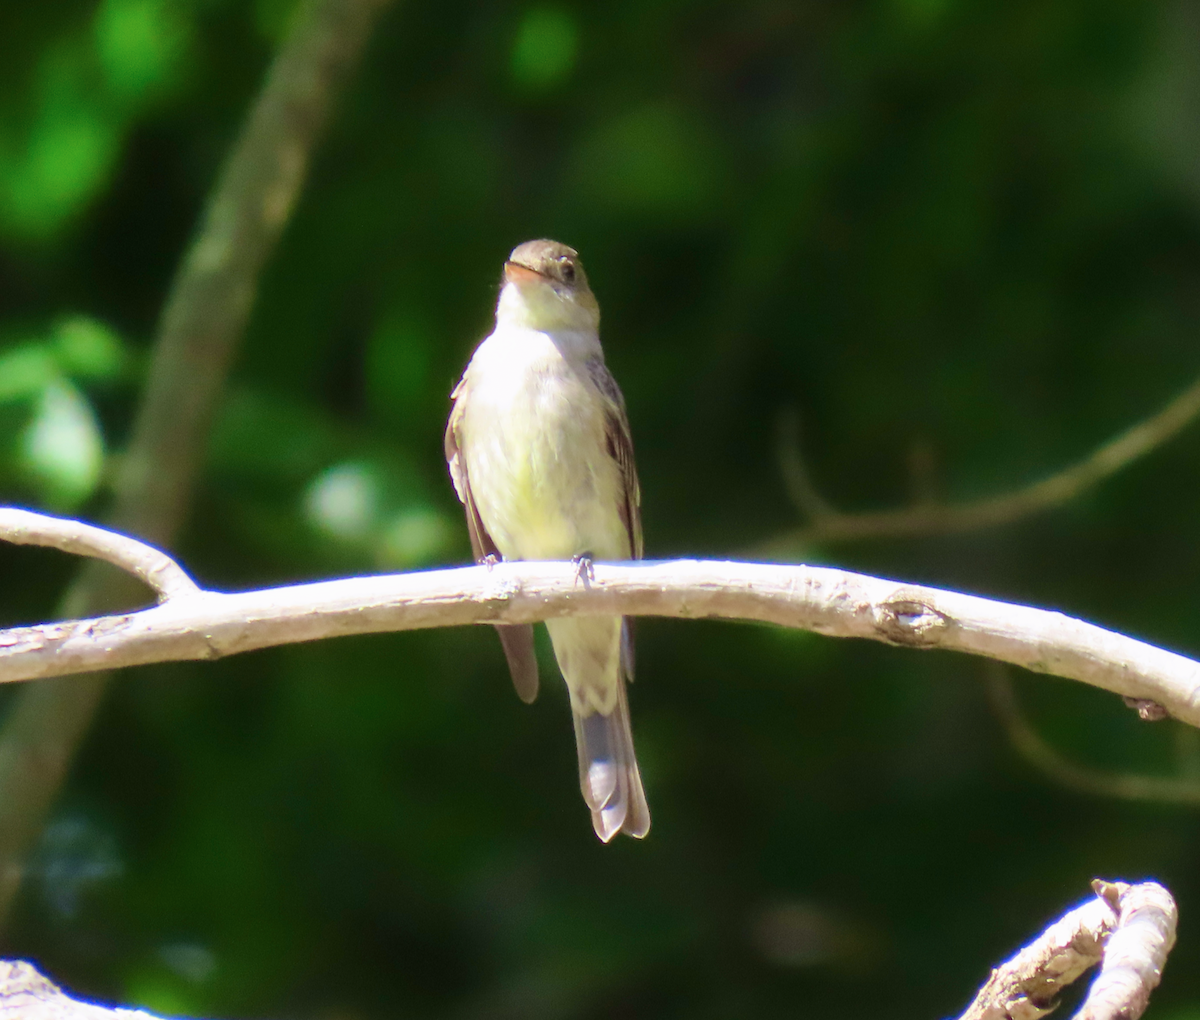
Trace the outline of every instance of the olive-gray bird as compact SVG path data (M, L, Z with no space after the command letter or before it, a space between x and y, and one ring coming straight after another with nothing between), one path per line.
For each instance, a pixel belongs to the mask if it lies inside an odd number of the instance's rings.
M532 240L515 248L505 265L494 330L478 347L451 396L454 402L445 437L445 451L454 485L464 508L476 560L576 560L586 570L592 559L619 561L643 557L639 489L623 396L605 364L599 337L599 310L576 251L553 240ZM626 690L634 670L629 623L622 618L585 616L547 620L555 656L568 687L576 737L581 788L599 838L606 843L618 832L641 838L649 831L650 818L634 750ZM529 703L536 697L539 682L531 625L499 625L498 629L518 695Z

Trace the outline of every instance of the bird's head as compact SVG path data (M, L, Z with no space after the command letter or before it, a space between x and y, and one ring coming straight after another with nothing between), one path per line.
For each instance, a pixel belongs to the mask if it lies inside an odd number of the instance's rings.
M504 278L497 310L497 322L544 331L567 330L595 331L599 324L599 309L576 251L556 241L542 239L525 242L514 249L504 267Z

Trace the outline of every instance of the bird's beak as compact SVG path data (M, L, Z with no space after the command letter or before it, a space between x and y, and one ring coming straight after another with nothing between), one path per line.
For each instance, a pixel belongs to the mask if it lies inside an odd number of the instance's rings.
M504 268L506 282L521 285L528 285L543 282L544 278L540 273L522 264L511 261L506 261Z

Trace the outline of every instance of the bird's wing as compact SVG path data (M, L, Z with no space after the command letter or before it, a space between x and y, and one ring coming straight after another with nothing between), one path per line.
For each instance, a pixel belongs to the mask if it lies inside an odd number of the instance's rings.
M481 563L491 557L496 560L502 559L501 554L483 524L473 497L466 463L459 446L458 435L469 390L467 378L465 374L451 394L451 399L455 401L446 430L444 444L446 459L457 494L465 509L471 545L476 561ZM527 703L534 702L538 693L539 681L532 625L496 624L496 629L507 659L514 686L520 698Z
M618 465L622 482L622 504L618 509L628 534L632 559L641 559L643 555L643 541L640 511L641 498L630 430L623 397L615 380L602 360L594 359L588 363L589 374L604 400L606 415L606 450Z
M643 537L640 510L641 497L630 430L623 396L615 380L602 360L597 358L588 363L589 375L604 399L606 412L606 450L617 463L622 481L622 501L618 509L628 534L632 559L643 559ZM624 617L621 635L621 668L626 679L631 682L634 678L634 662L633 619Z
M450 473L458 496L465 508L471 545L476 561L481 562L490 555L499 560L500 554L491 538L485 530L477 510L471 489L466 464L459 447L458 436L469 391L466 375L451 392L451 399L455 401L447 426L444 443L445 453Z

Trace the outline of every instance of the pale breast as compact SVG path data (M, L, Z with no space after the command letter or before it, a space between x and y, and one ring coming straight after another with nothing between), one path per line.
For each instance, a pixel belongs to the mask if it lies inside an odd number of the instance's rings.
M548 335L523 329L512 334L495 333L480 346L468 368L469 398L463 414L461 445L474 498L485 527L504 556L511 559L564 559L587 552L599 559L624 559L630 557L629 540L617 509L621 495L620 471L606 448L604 408L585 369L568 359Z

